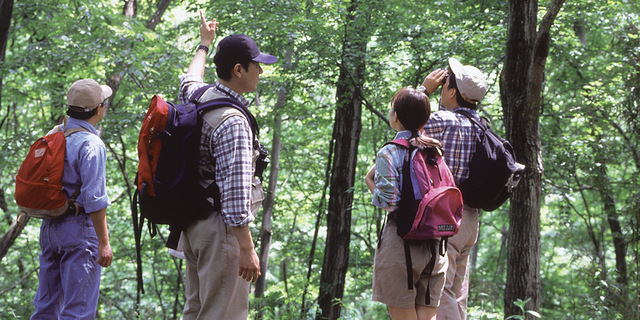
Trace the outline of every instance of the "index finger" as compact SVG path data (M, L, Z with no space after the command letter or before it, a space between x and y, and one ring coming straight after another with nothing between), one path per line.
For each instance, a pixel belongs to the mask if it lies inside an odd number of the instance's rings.
M203 25L206 25L207 23L203 13L202 10L199 10L200 15L201 19Z

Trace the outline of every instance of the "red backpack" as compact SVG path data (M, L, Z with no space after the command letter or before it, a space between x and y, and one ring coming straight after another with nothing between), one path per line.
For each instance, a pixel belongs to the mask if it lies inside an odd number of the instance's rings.
M68 130L60 131L50 134L36 140L32 145L16 176L15 190L14 197L21 213L37 218L54 218L64 215L75 203L76 194L69 199L65 196L61 183L63 172L67 137L76 132L86 130L82 128L73 128Z
M418 241L429 241L431 245L431 259L427 267L430 274L435 266L438 242L434 238L441 237L440 246L440 253L443 257L448 238L458 233L463 210L463 203L462 194L456 186L454 178L443 158L440 150L434 147L420 148L411 145L407 139L397 139L389 142L407 150L403 161L401 190L402 194L397 210L393 214L396 220L398 235L404 239L408 279L408 289L413 289L412 265L409 244ZM427 286L426 304L430 305L429 286Z

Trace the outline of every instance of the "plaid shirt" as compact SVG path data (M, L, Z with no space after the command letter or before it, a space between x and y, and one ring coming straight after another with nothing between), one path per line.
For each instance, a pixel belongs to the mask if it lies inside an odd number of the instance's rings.
M203 121L200 147L199 166L198 170L203 185L211 185L214 176L216 184L220 187L222 214L225 223L233 227L246 225L255 219L250 210L250 200L254 171L252 159L253 155L253 136L248 122L244 116L231 116L216 129L212 128L207 121ZM201 77L189 74L182 74L180 78L179 102L184 103L196 89L206 85ZM217 82L215 88L207 90L199 101L205 101L221 97L232 97L247 105L249 101L230 89Z
M407 150L394 144L387 144L378 152L375 165L375 175L374 179L376 186L373 192L373 196L372 203L376 206L391 212L395 211L398 207L398 203L401 197L402 175L402 171L404 159ZM407 139L411 137L411 132L406 130L397 133L394 139Z
M443 144L444 156L446 162L454 176L457 185L469 177L469 169L468 164L471 157L475 151L475 144L479 136L480 132L465 116L447 110L442 104L439 110L431 115L427 123L424 128L425 134L430 137L438 140ZM467 109L473 116L477 116L476 110Z

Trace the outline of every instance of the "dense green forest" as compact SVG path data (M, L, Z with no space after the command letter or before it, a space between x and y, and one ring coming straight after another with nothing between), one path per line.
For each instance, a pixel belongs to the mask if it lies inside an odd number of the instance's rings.
M488 73L490 88L481 113L492 120L493 129L511 140L528 171L511 201L495 211L481 213L481 226L477 249L473 252L469 310L470 319L535 318L533 310L543 319L640 319L640 6L636 0L508 0L390 0L315 1L311 0L0 0L0 313L0 319L26 319L31 315L38 282L39 221L31 218L23 229L15 223L18 209L13 199L14 177L31 143L50 129L64 113L66 89L78 78L93 78L115 90L100 129L108 149L107 182L112 205L107 211L114 262L103 271L98 312L99 319L180 319L183 305L183 261L170 257L162 239L167 230L154 238L142 233L144 294L136 281L136 255L130 206L137 166L136 146L139 126L153 94L177 102L178 75L185 72L199 42L199 9L221 23L217 40L234 32L253 36L262 51L279 56L279 63L264 68L252 108L261 126L261 141L269 148L272 161L264 180L270 189L262 211L251 227L263 263L263 275L250 298L252 317L267 319L387 319L386 306L371 302L371 278L374 250L384 214L371 204L371 197L363 179L379 148L394 136L385 119L391 97L401 86L417 86L432 69L444 67L451 55ZM205 79L213 82L215 74L210 54ZM438 94L430 98L436 109Z

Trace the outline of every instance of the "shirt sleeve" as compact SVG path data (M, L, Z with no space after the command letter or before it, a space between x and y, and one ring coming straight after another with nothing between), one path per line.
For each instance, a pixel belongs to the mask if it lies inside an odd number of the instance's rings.
M374 180L376 187L373 192L373 198L372 203L378 207L391 212L397 209L401 194L400 188L401 184L402 160L398 161L400 151L397 146L389 144L382 148L378 153L375 166L375 176ZM400 158L401 160L404 156L404 152Z
M220 125L212 137L218 141L210 141L214 159L216 159L215 170L216 182L220 188L222 213L224 221L227 225L234 227L246 225L255 219L250 210L250 201L253 176L252 163L253 148L252 143L252 134L247 122L242 116L231 116Z
M201 77L191 74L182 74L180 77L180 81L178 99L180 104L186 103L189 97L199 88L203 86L207 85Z
M96 143L92 144L86 143L81 149L79 153L78 164L79 175L82 183L80 194L77 200L80 205L84 208L87 213L91 213L108 207L111 204L106 191L106 149L103 143ZM91 135L87 134L91 139Z

